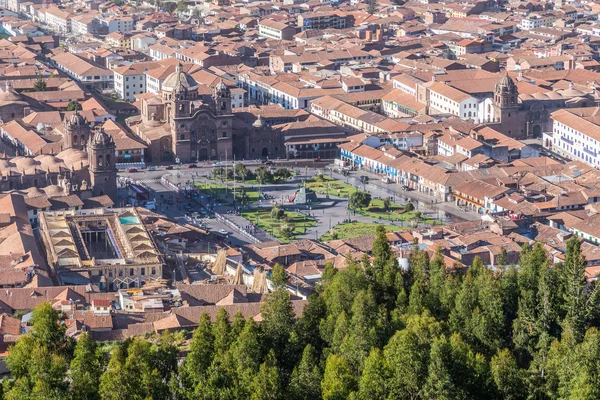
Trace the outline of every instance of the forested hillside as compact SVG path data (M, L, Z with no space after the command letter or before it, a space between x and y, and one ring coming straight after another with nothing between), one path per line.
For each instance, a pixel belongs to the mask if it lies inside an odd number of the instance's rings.
M600 336L596 286L587 286L579 241L570 239L564 265L551 265L541 244L523 248L519 267L507 266L493 272L476 259L466 273L446 268L439 253L430 260L421 250L412 250L409 273L400 272L381 228L373 248L374 260L349 261L345 271L327 267L319 291L312 295L302 317L296 321L289 299L283 267L275 267L272 278L277 288L264 303L260 323L220 313L215 324L204 314L191 340L189 353L182 364L177 366L178 344L183 343L183 333L166 334L159 338L136 339L117 344L108 352L83 335L77 343L65 336L65 328L57 322L60 316L47 303L34 311L33 332L19 339L6 360L14 378L3 383L3 399L103 399L126 400L149 399L366 399L600 399Z

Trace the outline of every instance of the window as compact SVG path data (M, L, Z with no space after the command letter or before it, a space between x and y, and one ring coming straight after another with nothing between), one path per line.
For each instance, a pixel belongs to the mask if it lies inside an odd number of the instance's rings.
M228 136L227 132L223 132L222 135L222 137L226 138Z
M130 270L130 276L133 276L134 274L134 270L132 267Z
M142 276L145 275L145 268L142 267L140 273Z
M180 136L180 140L185 140L185 134L181 134Z

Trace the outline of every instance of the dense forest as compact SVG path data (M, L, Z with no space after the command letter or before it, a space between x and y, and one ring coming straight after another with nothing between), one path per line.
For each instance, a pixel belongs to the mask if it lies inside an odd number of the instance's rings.
M410 256L410 272L400 271L381 228L372 251L374 259L348 260L346 270L336 270L327 265L319 289L311 296L302 316L296 320L285 285L285 271L279 266L273 269L272 280L276 288L263 303L261 324L236 315L231 318L222 310L214 324L205 314L190 339L186 340L184 332L130 340L109 346L96 344L84 333L77 342L67 337L59 314L46 303L34 310L33 331L18 340L6 360L13 378L3 380L2 399L95 399L118 400L159 399L367 399L600 399L600 340L596 285L587 285L580 245L576 239L568 240L565 263L553 266L541 244L523 247L518 268L508 265L491 271L477 258L466 272L446 267L439 252L431 258L415 246ZM189 352L183 362L178 363L179 345L189 342Z

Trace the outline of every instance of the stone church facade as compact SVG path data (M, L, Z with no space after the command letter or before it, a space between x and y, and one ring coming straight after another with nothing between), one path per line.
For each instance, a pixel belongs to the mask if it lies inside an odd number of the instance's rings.
M210 96L199 95L199 84L178 65L175 72L166 78L162 85L162 92L157 96L142 98L139 121L129 120L128 124L149 147L146 162L177 162L184 163L200 161L233 159L234 155L238 159L269 157L281 157L284 152L284 147L280 135L258 120L251 128L234 129L235 114L232 109L231 91L222 81L214 87Z
M518 88L513 79L506 75L495 86L493 98L487 100L486 124L498 131L510 137L517 139L523 139L535 137L541 138L543 132L552 131L552 121L549 116L553 111L563 108L586 107L597 106L600 102L600 93L596 93L595 87L588 93L575 89L572 84L568 89L528 94L519 94Z

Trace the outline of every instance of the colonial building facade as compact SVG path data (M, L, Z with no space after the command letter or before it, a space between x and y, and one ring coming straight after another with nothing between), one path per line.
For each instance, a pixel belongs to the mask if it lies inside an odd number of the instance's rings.
M215 86L210 95L202 95L197 82L178 65L175 72L165 79L162 85L162 91L157 96L141 97L141 116L127 121L136 133L149 147L147 158L152 162L169 162L174 161L184 163L198 161L232 159L234 155L238 158L279 157L284 156L285 152L280 133L274 131L260 120L250 127L244 126L239 130L234 131L235 114L232 109L232 98L230 89L222 82Z

